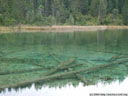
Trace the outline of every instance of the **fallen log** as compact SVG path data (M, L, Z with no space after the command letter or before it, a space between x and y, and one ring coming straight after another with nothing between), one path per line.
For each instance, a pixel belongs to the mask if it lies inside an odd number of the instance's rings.
M78 60L78 57L74 56L65 55L57 54L54 53L53 55L56 56L54 55L58 56L70 58L77 58ZM57 57L57 59L58 59L58 58Z
M100 58L98 59L93 59L90 61L102 62L108 62L110 60Z
M74 59L71 59L67 61L61 63L56 67L51 70L47 73L44 75L48 75L52 74L58 70L66 66L67 65L71 64L71 63L75 62L76 59L72 58Z
M116 61L118 58L119 60L120 55L117 55L112 57L108 60L109 62Z
M102 60L104 59L100 60L102 59L90 59L92 60L88 61L88 58L82 58L70 56L61 55L59 54L60 55L56 54L51 54L51 57L52 55L54 59L58 62L60 62L60 60L54 55L56 55L64 57L73 58L77 58L77 60L82 60L83 61L90 62L91 64L91 61L104 61ZM108 60L104 60L105 61L106 61Z
M65 76L66 76L70 75L68 76L82 72L87 73L85 74L89 73L94 72L100 69L101 70L108 67L117 65L127 63L128 61L128 60L122 60L116 63L114 62L115 63L104 64L93 67L85 68L81 68L83 69L68 72L56 74L48 76L40 77L42 78L27 81L20 82L16 84L12 84L8 85L2 87L1 85L0 90L4 90L6 88L14 88L18 87L23 86L34 83L41 82L54 79Z
M111 61L119 59L128 58L128 56L124 55L125 56L118 56L112 57L113 58L109 60Z
M108 59L100 59L102 58L97 59L93 59L90 61L99 61L110 62L115 61L119 59L128 58L128 56L126 55L120 56L119 54L115 56L114 56L107 60Z
M38 61L38 63L42 60L34 59L27 59L15 58L0 58L0 61L5 62L11 62L9 61L14 62L18 62L19 64L19 62L23 63L27 62L32 65L43 67L45 67L43 65L39 64L37 64ZM31 62L32 62L32 63L31 64Z
M84 64L72 64L69 66L65 66L59 69L62 70L63 70L76 67L78 66L82 66ZM47 69L52 69L54 67L47 67ZM45 66L45 68L46 68L46 67Z
M84 77L82 75L78 74L76 74L76 77L85 85L88 83L86 82Z
M84 65L82 64L74 64L69 66L65 65L67 66L64 65L63 67L60 67L60 70L67 69L70 67L71 68L78 66ZM63 62L55 56L55 54L51 54L52 57L59 63ZM69 64L68 63L68 65L69 65Z
M19 58L0 58L0 61L5 62L11 62L9 61L14 62L22 62L20 63L29 62L38 62L42 60L35 59L31 59L27 58L23 59Z
M50 54L53 58L54 59L59 63L61 63L61 61L54 55L56 54Z
M46 66L41 65L43 64L31 63L31 65L39 66L44 68Z
M59 69L61 69L62 70L70 68L73 68L78 66L82 66L84 64L73 64L69 66L65 66Z
M12 71L0 72L0 75L4 75L15 74L25 73L29 72L40 71L44 69L45 68L33 68L35 69L30 69L18 70L14 71L10 72Z
M121 55L128 55L128 53L117 52L105 50L98 50L90 49L93 51L98 52L109 53Z

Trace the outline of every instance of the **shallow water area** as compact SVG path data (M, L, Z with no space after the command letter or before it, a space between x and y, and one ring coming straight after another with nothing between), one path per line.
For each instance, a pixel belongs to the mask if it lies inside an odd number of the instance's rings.
M8 87L9 89L14 88L16 89L9 91L5 90L5 95L10 96L13 94L13 96L22 96L19 94L26 94L30 95L32 91L34 95L46 94L42 96L61 96L58 94L63 94L63 96L76 96L80 96L74 93L78 93L85 92L82 90L87 90L86 95L91 87L95 88L94 92L103 89L112 88L116 88L113 86L120 87L124 89L126 88L126 83L127 79L125 79L128 75L128 51L127 53L128 45L128 30L104 30L106 31L86 32L72 32L68 33L68 32L64 33L50 32L21 33L14 33L0 34L0 89L1 91ZM21 90L18 92L13 90ZM34 82L34 84L31 88L31 86ZM40 89L37 92L36 89ZM0 95L4 95L1 92ZM68 85L70 82L70 86ZM26 88L30 87L30 89ZM73 92L71 91L76 90ZM93 94L93 89L92 92Z

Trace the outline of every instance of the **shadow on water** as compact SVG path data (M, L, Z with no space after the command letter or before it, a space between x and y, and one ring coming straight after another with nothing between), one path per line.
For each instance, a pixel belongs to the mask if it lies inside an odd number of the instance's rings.
M4 34L0 34L0 89L1 91L8 87L10 91L10 89L14 87L16 91L18 88L22 88L31 87L31 83L35 83L35 87L40 89L44 85L50 88L62 88L70 83L72 87L73 86L78 87L81 81L85 87L86 86L95 85L99 82L111 84L111 82L119 80L119 82L122 82L128 74L128 51L127 53L128 46L127 41L128 43L128 30L104 30L106 31L88 32L83 32L61 33L39 33L41 32L33 33L18 33Z

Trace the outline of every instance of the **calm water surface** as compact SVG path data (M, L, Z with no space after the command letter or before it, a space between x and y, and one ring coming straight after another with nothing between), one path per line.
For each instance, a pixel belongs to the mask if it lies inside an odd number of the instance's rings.
M104 30L106 31L88 32L83 32L61 33L43 33L39 32L33 33L14 33L0 34L0 87L1 91L0 96L84 96L90 93L100 92L98 93L107 92L120 92L127 93L126 89L128 87L127 83L128 81L127 77L128 73L128 62L127 64L128 56L128 51L127 53L128 45L128 30ZM24 81L29 81L39 79L45 77L44 74L48 72L60 64L60 62L68 61L73 58L76 61L68 65L64 68L57 70L53 73L48 76L57 74L75 71L79 70L83 68L90 68L107 64L115 64L115 65L100 68L97 70L93 69L88 70L88 72L82 72L78 74L73 74L65 76L62 76L37 83L36 83L31 86L31 84L17 86ZM15 89L11 89L13 85L17 85ZM76 75L82 76L82 80ZM9 88L9 90L7 89L4 90L4 88Z

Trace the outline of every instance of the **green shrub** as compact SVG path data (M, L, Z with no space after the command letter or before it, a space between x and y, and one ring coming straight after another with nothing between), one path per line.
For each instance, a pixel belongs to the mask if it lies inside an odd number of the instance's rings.
M5 19L4 17L3 24L3 25L8 26L14 26L16 24L16 20L15 19L6 17Z

